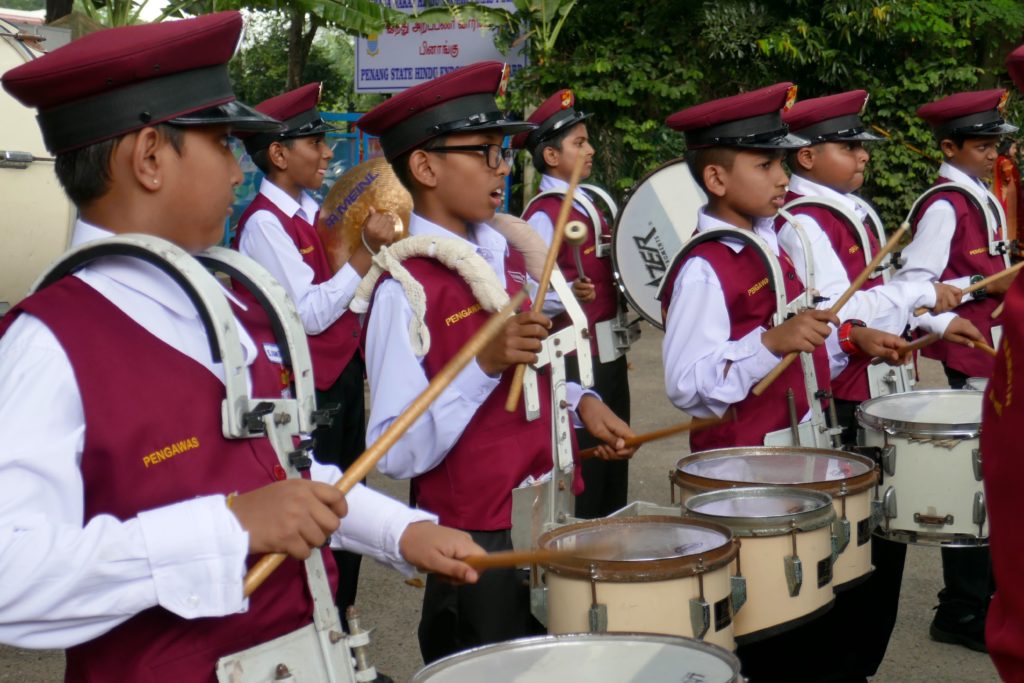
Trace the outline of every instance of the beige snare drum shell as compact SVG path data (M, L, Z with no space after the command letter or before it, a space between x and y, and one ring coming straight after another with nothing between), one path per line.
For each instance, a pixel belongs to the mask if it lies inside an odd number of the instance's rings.
M845 496L845 513L850 525L850 538L848 544L839 555L833 568L833 582L836 590L842 590L846 584L866 577L874 569L871 560L871 501L875 493L873 488L859 493ZM837 525L841 522L843 515L843 498L833 497L833 504L837 517Z

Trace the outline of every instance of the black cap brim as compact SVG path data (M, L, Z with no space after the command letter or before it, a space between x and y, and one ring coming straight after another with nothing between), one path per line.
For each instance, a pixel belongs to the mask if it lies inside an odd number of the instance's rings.
M171 119L167 123L180 126L201 126L224 125L230 126L233 132L258 133L266 133L279 132L284 128L284 124L259 112L253 108L238 101L233 101L227 103L207 108Z
M811 144L810 140L795 134L788 133L783 135L763 141L750 143L744 142L725 146L733 146L742 149L777 149L786 150L803 148Z

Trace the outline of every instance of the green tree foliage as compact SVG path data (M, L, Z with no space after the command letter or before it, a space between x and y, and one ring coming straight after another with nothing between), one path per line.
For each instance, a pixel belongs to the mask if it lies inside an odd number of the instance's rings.
M938 153L927 127L913 114L919 105L959 90L1011 86L1002 64L1006 54L1024 39L1024 3L1013 0L752 0L704 2L666 0L650 3L624 3L619 0L588 0L573 6L549 55L531 54L531 64L513 82L513 105L522 108L538 102L559 87L573 87L581 109L596 114L587 124L598 149L595 177L606 185L625 191L647 172L682 152L682 137L663 126L665 117L685 106L786 80L797 82L801 99L859 88L872 94L864 119L891 134L894 141L875 145L863 194L874 202L890 227L901 222L914 197L934 180ZM1024 121L1024 109L1015 93L1007 113L1011 120Z
M44 9L46 5L45 0L2 0L2 6L11 9L27 11L34 11Z

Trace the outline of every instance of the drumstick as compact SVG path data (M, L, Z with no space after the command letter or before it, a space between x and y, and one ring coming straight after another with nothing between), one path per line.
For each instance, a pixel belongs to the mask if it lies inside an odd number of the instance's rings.
M993 311L990 318L994 319L1000 316L1004 309L1005 302L1001 302Z
M461 371L501 329L508 318L524 301L526 293L522 291L514 296L500 311L494 314L438 372L419 396L393 421L379 438L363 452L333 486L346 493L357 483L366 477L377 463ZM287 557L283 552L264 555L249 571L244 580L244 594L247 598L260 586Z
M981 350L985 352L989 355L993 357L997 357L997 351L991 346L983 342L974 341L973 343L974 347Z
M962 290L963 294L969 294L984 288L990 284L1014 273L1024 268L1024 260L1000 272L985 278L973 284ZM917 308L914 312L914 316L920 316L927 312L931 308L924 306Z
M624 447L630 447L669 437L680 433L694 431L731 421L731 412L727 418L714 418L694 419L665 428L625 439ZM578 458L582 460L594 457L600 447L592 447L578 452Z
M906 345L900 353L901 362L908 355L941 339L941 335L937 333L930 333ZM871 365L878 365L886 361L881 357L876 357L871 360Z
M552 274L563 239L565 226L572 208L573 198L579 182L586 156L579 154L571 175L569 186L564 198L553 230L552 241L549 248L533 305L532 310L537 313L541 312ZM514 412L520 399L526 366L520 363L515 369L505 406L506 411Z
M852 296L858 291L864 283L878 267L885 256L896 247L900 239L909 228L909 223L905 222L893 234L885 245L877 252L872 260L830 308L829 313L836 315ZM774 369L759 382L752 390L753 396L760 396L792 363L798 356L800 352L790 352L776 365Z
M526 551L505 551L480 555L472 555L460 560L478 571L491 569L512 568L519 566L533 564L544 564L549 562L578 556L582 548L574 548L563 550L537 549Z

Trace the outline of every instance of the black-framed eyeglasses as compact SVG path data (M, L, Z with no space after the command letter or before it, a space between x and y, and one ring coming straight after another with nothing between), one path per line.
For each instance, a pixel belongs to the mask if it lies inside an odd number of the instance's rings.
M488 167L492 169L498 169L503 160L511 169L514 160L515 150L511 148L501 147L499 144L492 144L464 145L429 147L424 151L437 152L481 152L485 157Z

